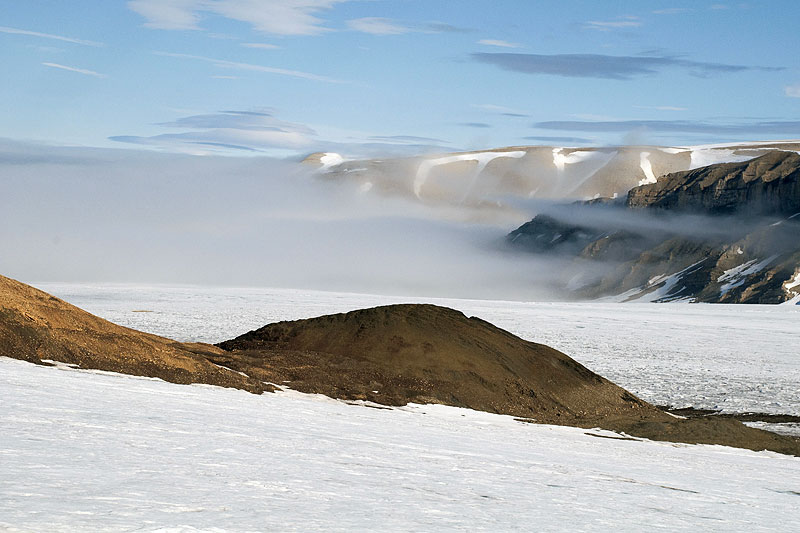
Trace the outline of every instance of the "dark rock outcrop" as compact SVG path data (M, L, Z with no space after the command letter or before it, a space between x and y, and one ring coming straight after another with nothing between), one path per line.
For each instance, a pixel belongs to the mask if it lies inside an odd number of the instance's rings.
M779 215L791 215L800 212L800 155L794 152L774 151L743 163L728 163L708 166L693 170L668 174L660 178L656 183L637 187L630 190L627 197L627 206L633 208L654 208L675 211L703 212L712 214Z
M575 257L574 268L599 272L597 265L603 264L602 274L570 288L576 297L593 298L618 295L624 300L668 301L681 300L728 303L781 303L800 295L800 246L800 154L775 151L743 163L720 164L663 176L657 183L634 188L628 194L624 209L618 211L619 220L632 219L630 224L595 223L590 233L586 229L586 213L581 214L580 223L569 223L569 214L551 223L548 215L540 215L508 235L508 240L514 246L535 253L549 252L538 243L548 242L556 231L561 235L592 235L578 252L574 247L560 249ZM640 224L645 216L650 224Z

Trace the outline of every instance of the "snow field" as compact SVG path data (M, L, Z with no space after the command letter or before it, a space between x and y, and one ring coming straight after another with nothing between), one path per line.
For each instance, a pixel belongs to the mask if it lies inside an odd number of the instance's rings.
M200 385L181 386L152 379L40 366L0 357L0 470L0 531L297 531L410 530L537 531L640 531L644 528L669 531L788 531L800 521L800 459L767 452L753 452L716 446L694 446L616 439L608 432L520 423L509 417L440 406L410 406L399 409L375 409L297 393L253 395L241 391Z

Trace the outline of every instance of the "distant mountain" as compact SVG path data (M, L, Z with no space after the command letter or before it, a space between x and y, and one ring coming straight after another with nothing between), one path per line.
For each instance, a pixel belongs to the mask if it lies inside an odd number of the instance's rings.
M364 192L397 195L432 204L456 205L467 208L514 211L513 199L587 199L597 197L622 197L633 187L656 182L657 176L723 162L740 162L778 150L800 151L800 141L775 141L716 145L675 147L653 146L587 147L521 146L479 151L385 159L347 160L335 153L318 153L308 156L304 162L317 170L324 179L355 184Z
M800 155L794 152L774 151L746 162L718 164L664 175L655 182L630 189L624 201L581 203L559 213L542 214L510 233L508 239L512 246L539 254L560 254L574 258L573 269L564 285L577 297L612 297L624 301L688 301L734 303L763 303L800 302Z

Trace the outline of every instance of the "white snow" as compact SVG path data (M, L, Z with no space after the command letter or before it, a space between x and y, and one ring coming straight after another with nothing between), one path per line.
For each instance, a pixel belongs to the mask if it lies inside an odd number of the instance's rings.
M773 255L759 262L752 260L725 271L717 278L717 282L726 282L720 289L720 295L723 296L732 289L740 286L746 282L747 278L751 275L761 271L775 259L778 255Z
M616 152L607 152L599 150L574 150L568 154L562 154L563 148L554 148L552 152L553 154L553 164L561 174L565 171L566 165L580 163L591 160L598 160L599 168L603 166L612 159Z
M340 154L328 152L320 157L320 162L323 166L319 170L326 170L332 167L340 164L344 162L344 158Z
M782 286L788 295L793 296L785 303L790 304L795 304L800 305L800 290L795 289L800 286L800 266L795 271L794 277Z
M639 185L651 184L657 182L657 179L653 172L651 163L649 159L650 153L645 151L640 153L640 167L645 175L644 179L640 180Z
M687 150L686 148L661 147L657 148L664 153L673 154L677 154L688 151Z
M552 346L645 399L659 405L690 406L734 412L759 412L800 415L800 360L797 356L797 340L800 336L800 306L615 303L594 302L580 303L524 302L385 296L284 289L266 289L39 283L38 287L105 318L122 325L184 341L220 342L271 322L297 319L392 303L427 302L454 308L484 319L523 338ZM150 309L153 313L133 313L138 309Z
M436 166L461 161L477 161L477 166L473 172L476 176L483 170L488 163L497 158L503 157L518 158L525 156L527 152L523 151L509 151L505 152L487 152L459 154L435 159L425 159L420 163L416 173L413 185L414 194L420 199L422 188L427 180L431 169Z
M37 366L0 357L0 466L0 529L12 531L170 531L181 532L208 531L519 531L637 531L654 526L669 531L787 531L800 521L800 459L767 452L622 439L607 431L524 424L509 417L440 406L410 406L398 409L372 409L299 393L252 395L241 391L205 386L181 386L158 381Z
M691 151L691 157L690 170L714 164L720 163L741 162L750 160L757 156L757 154L735 154L736 149L723 149L707 147L694 147Z

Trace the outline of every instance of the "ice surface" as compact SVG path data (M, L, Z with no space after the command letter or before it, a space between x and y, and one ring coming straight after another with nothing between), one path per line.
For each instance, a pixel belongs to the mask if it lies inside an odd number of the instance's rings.
M242 391L206 386L186 386L126 376L38 366L0 357L0 469L0 530L40 532L109 531L177 532L216 531L459 531L640 531L655 527L668 531L788 531L800 521L800 459L767 452L618 439L610 432L520 423L509 417L440 406L410 406L399 409L372 409L299 393L252 395Z
M639 185L651 184L657 182L657 179L653 172L651 163L649 159L650 152L641 152L640 157L640 167L645 175L644 179L640 180Z
M155 287L112 285L37 283L38 287L115 323L184 341L219 342L275 321L298 319L393 303L427 302L447 306L484 319L523 338L553 346L644 399L660 405L689 406L735 412L759 412L800 415L800 358L797 347L800 336L800 306L685 304L554 303L402 297L297 290L191 287Z
M320 158L320 162L323 166L319 170L326 170L332 167L340 164L344 162L344 158L340 154L336 153L324 153Z

